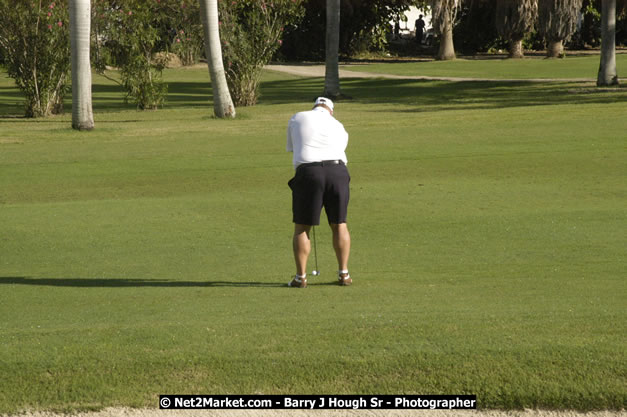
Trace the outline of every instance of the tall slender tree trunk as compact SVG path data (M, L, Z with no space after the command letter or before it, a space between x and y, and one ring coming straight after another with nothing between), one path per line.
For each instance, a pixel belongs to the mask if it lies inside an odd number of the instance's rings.
M72 92L72 128L79 130L90 130L94 128L94 123L92 105L92 84L90 58L90 39L91 7L90 0L70 0L69 4L70 26L71 54Z
M339 63L340 7L340 0L326 0L326 24L325 61L326 65L325 72L325 79L324 96L334 99L340 96Z
M524 57L524 55L522 43L523 39L510 39L509 46L509 58L518 59L520 59Z
M236 114L236 110L230 95L224 69L220 39L219 30L218 7L217 0L199 0L201 16L203 23L205 47L213 93L214 111L215 115L220 118L234 118Z
M597 86L602 86L619 85L616 66L615 38L616 30L616 0L602 0L602 40L600 64L597 81Z
M451 12L447 10L444 24L441 31L440 38L440 44L438 54L436 58L439 60L452 60L456 59L456 57L453 39L453 23L450 16Z

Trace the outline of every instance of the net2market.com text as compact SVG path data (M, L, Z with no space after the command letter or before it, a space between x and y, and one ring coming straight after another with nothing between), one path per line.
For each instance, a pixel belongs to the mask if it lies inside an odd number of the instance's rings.
M203 395L160 395L160 409L476 409L476 395L343 395L291 395L255 395L251 396Z

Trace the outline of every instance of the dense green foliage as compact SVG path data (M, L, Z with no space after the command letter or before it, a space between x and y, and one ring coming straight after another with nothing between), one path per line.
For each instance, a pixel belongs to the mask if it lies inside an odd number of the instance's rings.
M160 40L160 50L170 51L178 56L183 66L188 66L197 63L200 59L204 52L203 28L200 20L198 0L160 0L160 12L163 16L160 20L159 36Z
M63 99L68 88L70 65L70 48L68 24L69 18L66 0L44 1L20 1L0 0L0 47L5 67L25 97L24 109L26 117L40 117L63 112Z
M303 13L302 0L239 0L237 1L219 1L220 27L224 66L231 96L236 106L243 106L254 105L257 101L260 78L264 65L268 64L281 44L285 26L299 22Z
M199 61L204 52L203 28L200 20L198 0L160 0L160 13L165 14L160 20L161 24L160 30L161 50L169 50L174 53L180 58L182 65L187 66L194 64Z
M286 183L292 174L291 157L285 150L285 123L294 112L309 108L324 80L264 73L259 105L241 109L236 120L207 118L208 77L205 68L164 71L169 106L158 112L138 112L121 100L125 93L116 83L94 76L94 103L99 129L86 134L70 130L69 115L34 121L4 118L0 143L0 413L26 409L80 409L113 406L157 407L159 393L245 394L476 393L481 408L622 409L625 404L625 256L625 116L626 88L600 92L589 83L467 82L344 79L341 88L355 99L337 104L335 114L350 133L348 156L352 176L349 218L353 240L351 271L356 283L347 289L333 285L335 264L328 228L320 226L317 237L321 274L304 291L284 287L292 272L290 194ZM20 114L19 92L4 74L0 75L0 115ZM562 61L552 61L558 74Z
M496 0L473 2L463 2L460 12L458 14L459 21L454 30L455 48L463 53L467 53L486 52L501 49L506 49L506 43L498 36L494 22L495 20Z
M145 31L140 37L144 39L145 45L134 46L138 49L150 49L152 55L159 52L172 53L176 54L183 65L190 65L198 62L203 52L203 30L200 20L198 0L157 0L150 2L136 2L101 0L92 0L92 17L94 36L94 44L95 54L94 61L100 64L116 66L119 58L125 59L124 54L116 49L123 23L128 24L139 25L138 29L127 29L130 34L132 30ZM133 20L121 19L118 14L120 9L130 11L137 5L141 6L138 13L134 14ZM140 13L149 9L149 13Z
M107 53L98 56L103 58L98 66L103 69L107 62L121 68L125 87L140 108L155 108L162 105L166 87L160 80L160 75L167 61L167 56L156 53L164 50L174 52L185 66L197 62L203 48L202 29L197 1L161 0L154 2L138 1L134 3L102 0L98 2L94 15ZM224 65L231 95L236 106L254 105L257 99L259 79L263 66L269 62L280 45L285 25L297 23L302 16L301 0L242 0L220 2L220 32Z
M152 23L159 9L159 3L140 0L126 0L122 2L115 0L94 1L93 10L94 31L97 37L102 43L102 47L107 48L115 66L119 67L123 85L127 93L125 99L134 103L138 109L157 109L163 105L167 88L161 79L161 75L166 63L165 57L155 56L156 50L155 46L160 38L157 29ZM107 63L97 61L94 65L102 71ZM95 55L100 58L105 55Z

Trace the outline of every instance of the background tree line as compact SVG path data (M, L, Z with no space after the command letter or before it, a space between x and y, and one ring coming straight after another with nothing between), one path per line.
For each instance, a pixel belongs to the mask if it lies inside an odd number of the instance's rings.
M426 13L432 12L441 4L445 4L446 0L430 1L376 0L341 0L340 53L347 58L366 52L387 52L391 49L388 41L392 30L390 23L411 5L421 6ZM510 2L506 0L468 0L455 2L459 5L453 29L456 50L464 54L487 53L510 49L506 30L499 31L497 26L514 26L516 22L496 18L499 10L503 12L505 8L498 6L514 3L521 3L521 1ZM323 34L325 29L325 0L310 0L304 3L305 11L303 19L299 24L288 28L280 51L280 57L287 60L324 60L325 43ZM598 48L601 43L601 0L580 0L576 2L567 2L556 0L540 4L553 4L562 8L570 3L576 5L577 19L581 18L580 27L569 39L565 46L572 49ZM549 46L539 31L537 11L531 15L534 24L526 30L522 39L523 49L544 50ZM627 45L627 16L620 0L616 28L616 45ZM438 52L431 49L417 50L412 43L401 50L395 48L395 52L407 54L434 54ZM439 48L439 42L433 48ZM547 12L541 16L548 16Z
M556 57L562 54L562 44L577 48L599 47L601 43L601 0L333 0L339 7L341 22L339 26L339 54L346 58L362 52L384 52L389 50L390 22L414 4L431 13L434 28L439 35L433 50L410 50L405 52L434 54L443 59L455 57L455 49L468 54L506 49L512 57L522 56L523 49L546 49ZM174 54L183 66L194 64L208 55L204 46L202 11L198 0L92 0L86 2L91 24L90 37L91 65L100 73L108 77L107 68L115 67L120 70L113 79L125 89L127 100L141 109L155 109L163 105L167 90L160 75ZM287 60L325 60L326 11L330 0L219 0L219 27L223 64L230 92L236 105L253 105L257 99L261 69L272 57ZM43 116L63 111L63 99L70 85L70 8L75 0L0 0L0 61L26 96L26 116ZM627 44L627 20L624 0L617 0L616 44Z
M487 53L503 50L508 51L509 47L508 37L500 34L507 32L503 29L499 30L496 23L505 21L497 18L497 11L505 9L497 7L497 0L475 0L463 3L459 15L459 22L454 30L456 48L464 54ZM580 0L574 3L577 11L574 22L576 25L572 34L564 44L567 48L580 50L601 47L601 18L602 0ZM554 11L551 7L555 5L561 6L568 2L560 1L544 2L540 1L537 6L543 8L531 14L533 25L523 34L522 47L527 50L545 50L550 47L549 41L544 38L541 29L540 18L545 19ZM618 16L616 28L616 45L627 45L627 15L619 2Z

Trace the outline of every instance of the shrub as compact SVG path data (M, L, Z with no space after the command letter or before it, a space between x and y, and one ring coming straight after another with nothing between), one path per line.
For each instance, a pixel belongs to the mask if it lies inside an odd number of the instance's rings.
M125 101L132 101L136 104L138 109L156 109L163 105L167 91L167 86L162 80L162 72L165 67L167 58L164 54L156 55L155 46L159 40L158 31L153 24L155 17L159 15L159 2L146 2L142 0L127 0L118 2L114 0L93 1L92 7L93 25L99 45L94 49L98 50L104 47L108 52L95 55L97 60L94 64L99 72L103 72L106 66L105 57L110 57L114 65L119 67L123 85L127 93Z
M198 0L174 0L174 4L168 7L169 11L168 16L168 25L170 29L171 37L170 41L171 43L170 50L178 56L184 66L192 65L198 61L203 51L203 30L200 15Z
M601 46L601 19L600 4L595 6L595 1L591 1L585 0L582 8L583 18L582 24L578 35L580 39L576 38L574 39L579 40L579 46L583 48L588 46L593 48Z
M0 0L0 45L8 75L15 80L17 86L26 95L25 112L26 117L40 117L63 112L63 98L68 89L68 76L70 69L70 45L68 25L69 18L66 0L57 0L50 2L39 0L18 2L7 0Z
M220 32L222 44L224 65L227 81L233 101L236 106L244 106L253 105L257 102L260 78L263 66L267 64L282 43L282 36L285 25L294 23L303 16L303 8L300 0L227 0L219 2L220 24Z

